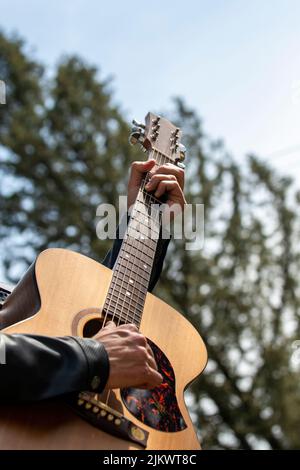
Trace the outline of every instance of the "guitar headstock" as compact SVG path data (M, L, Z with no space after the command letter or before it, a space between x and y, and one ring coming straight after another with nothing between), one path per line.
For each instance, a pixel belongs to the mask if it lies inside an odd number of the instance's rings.
M139 123L134 120L133 125L132 132L129 139L130 143L133 144L140 143L144 150L150 153L152 152L154 157L157 155L161 155L171 162L175 164L180 161L183 161L185 157L185 147L180 142L182 133L181 130L166 119L149 112L145 119L145 124Z

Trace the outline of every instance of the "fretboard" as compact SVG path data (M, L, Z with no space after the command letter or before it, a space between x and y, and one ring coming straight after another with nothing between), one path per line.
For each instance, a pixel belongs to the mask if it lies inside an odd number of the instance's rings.
M159 209L160 203L158 200L144 190L142 185L135 202L119 254L115 264L112 280L109 289L104 306L104 313L114 320L116 324L127 323L132 323L139 327L141 320L146 296L149 284L161 226L161 214Z

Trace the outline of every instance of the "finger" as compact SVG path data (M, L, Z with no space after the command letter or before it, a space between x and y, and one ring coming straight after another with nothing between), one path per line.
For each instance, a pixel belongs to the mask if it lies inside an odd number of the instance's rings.
M137 332L139 331L136 325L132 323L126 323L122 325L123 327L132 331Z
M185 173L183 169L176 166L176 165L169 163L166 164L161 166L157 168L155 172L152 174L159 174L174 175L178 181L181 188L182 189L184 189L184 181Z
M154 357L150 355L149 355L147 360L148 364L151 368L152 369L157 371L158 369L158 367Z
M154 194L154 196L158 198L160 197L167 192L171 192L180 191L181 193L181 189L177 180L175 181L161 180L163 181L160 181Z
M129 182L129 186L132 186L130 185L136 186L140 185L145 173L149 171L154 167L155 163L156 163L154 159L151 159L145 162L141 162L137 161L132 163L131 168L131 170Z
M112 321L111 320L107 322L104 327L106 328L110 328L111 329L116 328L116 324Z
M150 389L159 386L163 381L163 376L159 373L154 370L150 369L147 375L146 381L141 384L135 386L137 387L134 388L143 389Z
M149 182L145 185L145 189L148 191L154 191L157 187L159 185L160 181L166 180L171 181L177 181L175 175L158 174L154 174L151 178Z
M148 388L153 388L160 385L163 381L163 378L161 374L155 370L151 369L149 373L150 374L148 378L147 379L146 383L148 386Z
M153 359L155 362L155 357L153 352L148 342L147 343L146 348L148 353Z

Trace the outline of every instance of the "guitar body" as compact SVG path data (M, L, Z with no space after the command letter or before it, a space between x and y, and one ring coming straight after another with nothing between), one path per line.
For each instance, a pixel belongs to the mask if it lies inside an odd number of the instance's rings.
M54 336L63 336L67 335L84 336L91 325L95 326L101 317L101 307L104 303L112 277L112 271L93 260L75 252L61 249L48 249L39 255L31 273L27 278L27 297L24 299L24 290L17 286L3 309L3 316L16 318L16 312L24 309L24 302L31 306L32 316L2 330L5 334L26 333ZM167 368L172 368L166 374L173 373L175 377L175 400L172 405L173 417L168 418L168 410L164 409L164 391L161 392L159 413L166 416L170 421L157 421L152 424L131 412L119 390L114 390L112 394L119 410L126 418L149 433L147 441L146 449L178 449L200 449L199 443L184 401L184 390L203 370L207 361L206 348L199 334L189 322L174 309L148 292L146 298L140 330L162 354ZM4 405L0 407L0 449L142 449L140 445L109 434L93 426L77 415L62 402L54 400L27 405ZM172 428L172 418L179 424ZM43 374L42 369L36 373Z

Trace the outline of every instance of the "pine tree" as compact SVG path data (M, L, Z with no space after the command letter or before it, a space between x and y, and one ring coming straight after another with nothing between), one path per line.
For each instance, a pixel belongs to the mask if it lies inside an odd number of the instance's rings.
M184 131L186 145L188 149L186 198L190 203L205 203L205 243L202 250L188 251L184 249L184 242L176 241L162 284L161 293L194 323L207 344L209 359L205 373L192 385L194 417L205 448L240 448L245 449L262 448L283 449L300 447L300 391L299 370L293 370L291 359L293 341L299 337L299 290L298 285L299 259L299 223L297 195L293 190L290 179L280 177L254 155L249 155L244 164L238 165L227 153L222 142L212 141L203 134L200 121L195 112L187 108L182 100L177 100L175 118Z
M8 277L14 281L37 253L47 247L58 246L77 250L99 260L104 256L109 243L99 243L95 235L96 208L102 201L117 205L119 194L126 194L127 173L130 163L136 156L136 150L128 145L129 127L112 101L108 81L99 80L96 68L87 65L79 57L65 57L59 64L54 78L50 80L41 66L26 56L24 43L19 38L7 39L0 35L0 75L7 86L7 105L0 108L1 181L1 199L0 206L2 221L0 232L4 248L2 255Z

